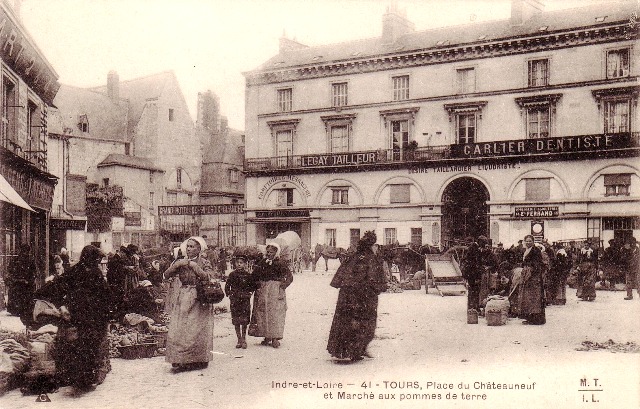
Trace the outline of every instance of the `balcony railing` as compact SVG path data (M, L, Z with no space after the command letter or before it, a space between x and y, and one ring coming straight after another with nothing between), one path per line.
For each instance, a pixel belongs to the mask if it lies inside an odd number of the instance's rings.
M609 151L632 150L640 147L640 132L626 133L580 135L548 138L530 139L506 140L468 144L459 144L424 147L412 149L384 149L365 151L284 156L264 158L245 159L244 172L265 172L281 170L357 167L390 164L412 164L436 161L507 157L526 157L539 156L550 157L555 154L574 154L595 152L600 153Z
M17 156L22 158L30 162L39 169L45 171L47 170L47 154L46 150L32 151L27 150L13 140L5 136L4 137L5 132L3 131L3 136L0 141L1 146L11 152Z

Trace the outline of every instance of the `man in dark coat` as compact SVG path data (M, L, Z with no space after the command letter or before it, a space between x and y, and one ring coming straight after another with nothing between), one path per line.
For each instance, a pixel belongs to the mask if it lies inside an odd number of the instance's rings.
M631 237L625 244L621 251L621 257L625 272L626 286L626 295L625 300L629 300L633 299L633 288L636 288L639 292L640 278L639 280L640 272L640 251L637 246L635 237Z
M482 274L481 261L481 251L478 243L471 239L466 241L469 243L464 258L461 263L462 276L467 282L467 309L470 310L472 309L478 311L479 309L479 305L480 287Z
M119 250L108 260L107 267L107 272L106 276L111 296L111 308L113 313L118 317L125 314L124 308L126 291L126 284L128 276L132 274L132 267L130 264L130 259L128 256L128 249L122 245Z

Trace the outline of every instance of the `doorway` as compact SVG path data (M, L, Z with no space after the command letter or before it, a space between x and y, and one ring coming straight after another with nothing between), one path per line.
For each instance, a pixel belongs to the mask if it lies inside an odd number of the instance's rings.
M442 218L443 222L442 235L442 244L447 247L462 243L466 237L472 237L476 238L481 235L489 237L488 208L486 203L489 199L489 193L483 183L471 177L463 177L453 181L445 188L442 198Z

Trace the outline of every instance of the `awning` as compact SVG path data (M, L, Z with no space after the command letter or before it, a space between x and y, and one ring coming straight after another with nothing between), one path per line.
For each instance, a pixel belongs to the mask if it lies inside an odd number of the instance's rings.
M0 200L33 212L36 211L30 207L19 194L18 194L4 177L4 176L0 174Z

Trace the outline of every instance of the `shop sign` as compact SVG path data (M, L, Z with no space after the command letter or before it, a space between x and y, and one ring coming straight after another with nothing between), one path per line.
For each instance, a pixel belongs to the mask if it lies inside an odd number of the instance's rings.
M158 211L160 216L175 215L206 215L229 214L240 214L244 213L244 204L218 204L216 205L193 205L171 206L159 206Z
M291 209L277 209L273 210L261 211L256 211L256 218L291 218L310 217L310 213L309 210Z
M534 242L538 243L542 241L544 237L544 221L532 221L531 224L531 234L534 238Z
M11 167L0 165L0 171L5 178L18 194L31 206L46 210L50 210L52 204L55 185L55 182L48 182L38 178L33 175L16 169Z
M57 230L77 230L84 231L86 228L86 220L68 219L59 219L51 218L50 221L50 228Z
M537 154L566 153L571 152L599 151L632 147L632 140L629 133L613 134L603 134L572 136L548 138L511 140L466 144L456 144L450 145L452 157L459 158L510 156Z
M349 166L365 164L372 164L378 162L378 156L377 152L363 152L359 153L352 153L320 155L303 155L301 158L301 167L316 167Z
M516 207L514 213L514 217L528 218L549 217L559 217L559 206L539 207L535 207L531 206L529 207Z
M0 8L0 54L2 61L8 64L47 104L51 105L60 85L57 80L57 76L48 63L40 54L38 50L31 44L27 36L19 25L11 19L4 9Z
M141 226L141 212L124 212L125 227L126 226Z
M258 199L264 198L268 191L275 185L279 183L285 183L287 182L295 184L301 188L304 195L310 198L311 193L305 183L302 179L295 175L286 175L282 176L275 176L270 178L261 189L258 195Z

